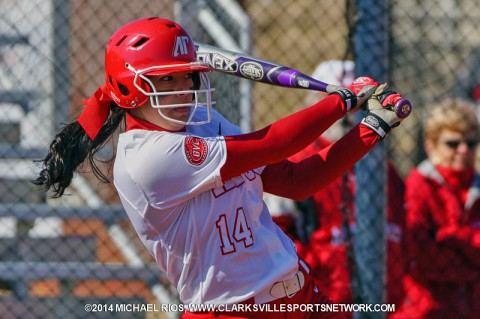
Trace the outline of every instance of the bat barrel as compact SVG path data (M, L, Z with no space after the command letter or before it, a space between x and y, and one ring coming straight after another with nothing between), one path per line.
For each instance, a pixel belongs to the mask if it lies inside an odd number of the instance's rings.
M234 52L197 42L195 42L197 54L197 59L201 62L208 64L211 69L231 75L258 82L290 88L296 88L313 90L327 92L327 86L330 87L330 93L336 90L333 86L318 80L314 79L299 71L287 66L248 55L249 54L238 52Z

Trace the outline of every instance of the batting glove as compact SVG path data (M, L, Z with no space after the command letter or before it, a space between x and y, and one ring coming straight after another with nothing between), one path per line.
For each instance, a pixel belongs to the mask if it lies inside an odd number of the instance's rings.
M364 76L357 78L346 88L342 88L331 94L338 94L343 100L347 110L347 112L355 112L362 108L369 97L374 93L376 89L379 85L373 78Z
M361 123L374 131L383 139L391 130L399 125L401 121L410 115L412 108L411 103L396 92L388 89L388 85L386 83L378 86L373 94L368 100L366 104L366 108L368 112L361 122Z

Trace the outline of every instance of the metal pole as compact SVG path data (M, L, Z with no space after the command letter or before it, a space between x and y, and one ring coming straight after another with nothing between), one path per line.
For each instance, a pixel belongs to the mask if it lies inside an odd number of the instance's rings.
M71 82L69 77L70 63L70 58L71 54L70 49L70 25L71 5L70 0L53 0L53 33L54 37L53 42L53 61L54 97L54 126L60 123L67 123L70 115L70 88Z
M380 142L373 150L357 163L355 167L356 182L355 209L356 230L353 248L355 257L355 273L352 279L354 302L364 304L379 304L385 302L386 245L385 235L386 215L386 149L384 142ZM357 5L358 22L355 37L356 76L368 75L380 82L388 81L388 63L389 31L388 8L387 0L358 0ZM355 318L385 318L385 314L378 312L362 312L354 314ZM364 116L363 112L359 112L359 119Z

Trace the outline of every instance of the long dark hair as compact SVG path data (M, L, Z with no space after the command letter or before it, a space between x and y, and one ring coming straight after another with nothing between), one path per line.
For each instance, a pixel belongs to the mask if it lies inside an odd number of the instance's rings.
M42 164L42 168L37 178L31 182L41 187L47 191L51 189L53 193L52 197L56 198L62 196L71 182L76 168L87 159L95 176L102 182L108 183L109 179L95 163L95 154L109 141L116 130L125 117L126 110L121 108L116 104L112 102L110 106L110 112L100 131L93 141L88 136L77 120L63 126L55 136L50 144L47 156L42 160L37 160Z

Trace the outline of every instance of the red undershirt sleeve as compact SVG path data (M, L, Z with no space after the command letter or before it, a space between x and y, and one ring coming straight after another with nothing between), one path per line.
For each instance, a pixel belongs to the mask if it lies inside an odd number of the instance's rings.
M346 109L343 101L339 95L332 94L313 105L275 122L261 130L246 134L234 136L225 137L227 152L227 156L225 164L221 167L221 175L223 182L250 170L280 161L296 153L305 147L321 134L336 121L346 114Z
M296 200L304 200L318 191L333 181L350 168L369 151L374 147L379 139L378 135L370 129L363 125L359 124L343 137L336 142L328 146L312 156L305 159L297 163L286 160L266 166L261 175L265 192Z

